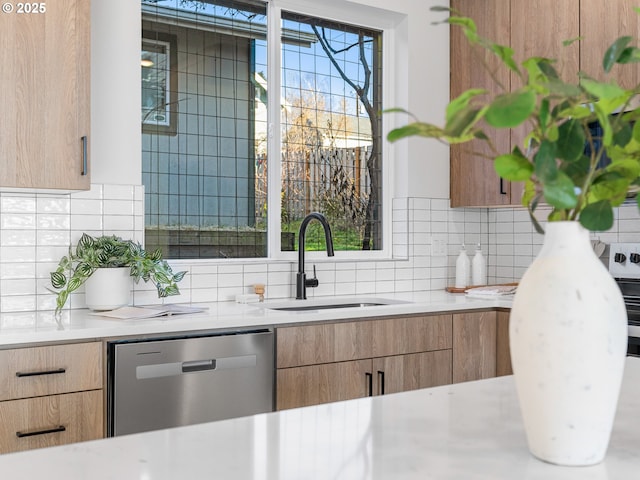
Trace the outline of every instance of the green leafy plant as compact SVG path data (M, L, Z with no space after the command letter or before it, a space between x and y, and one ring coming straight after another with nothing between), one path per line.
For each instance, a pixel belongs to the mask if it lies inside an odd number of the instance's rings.
M433 7L435 11L450 12L450 16L442 23L454 25L462 29L466 38L471 44L489 51L498 58L502 66L521 79L523 86L513 91L504 91L488 99L484 89L468 89L447 105L444 128L417 120L392 131L387 136L391 142L410 136L434 138L450 144L464 143L474 139L487 142L491 146L495 170L502 179L514 182L525 182L522 204L527 207L537 231L543 232L533 212L543 200L551 207L548 221L578 221L586 228L593 231L609 230L613 223L613 207L619 206L630 192L636 191L640 183L640 122L635 122L640 116L640 108L637 108L640 85L630 89L621 88L614 78L607 82L596 81L588 72L579 72L574 84L563 81L553 65L558 62L552 58L531 57L518 64L510 47L494 43L478 35L475 22L446 7ZM526 123L528 133L522 145L515 146L511 152L497 152L482 127L483 122L498 129L514 128ZM609 73L614 64L640 63L640 49L631 45L632 37L621 36L606 50L602 64L604 72ZM600 122L603 133L601 137L593 137L588 124L596 120ZM606 155L612 162L604 167L601 160ZM410 113L402 109L391 109L390 111ZM565 46L580 39L564 41Z
M57 293L56 306L56 315L63 308L70 294L84 284L89 277L99 268L129 267L131 276L137 284L141 278L146 282L150 281L156 286L159 298L179 294L178 282L182 280L186 272L173 273L171 268L163 258L159 249L151 253L145 251L140 244L114 236L103 236L95 238L85 233L78 242L75 248L69 246L69 253L61 259L56 270L50 273L51 284Z

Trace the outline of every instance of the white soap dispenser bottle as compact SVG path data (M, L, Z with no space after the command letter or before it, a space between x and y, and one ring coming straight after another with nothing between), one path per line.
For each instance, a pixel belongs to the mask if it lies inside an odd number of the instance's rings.
M455 278L455 288L464 288L469 286L470 274L470 260L466 252L465 244L463 243L459 254L456 261Z
M487 280L486 261L484 256L483 256L480 243L477 244L475 255L472 260L472 284L478 286L487 284Z

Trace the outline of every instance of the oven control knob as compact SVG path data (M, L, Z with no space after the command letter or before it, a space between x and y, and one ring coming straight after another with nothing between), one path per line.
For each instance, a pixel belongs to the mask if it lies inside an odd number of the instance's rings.
M616 253L614 257L614 261L617 263L624 263L626 260L626 256L622 253Z
M640 254L636 253L631 253L629 258L630 262L636 264L640 263Z

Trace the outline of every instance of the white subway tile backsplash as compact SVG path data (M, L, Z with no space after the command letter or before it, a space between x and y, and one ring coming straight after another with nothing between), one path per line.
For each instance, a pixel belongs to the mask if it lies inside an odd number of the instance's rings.
M62 198L58 196L38 196L36 200L36 212L40 214L69 214L70 210L70 202L69 198Z
M84 199L72 197L70 204L70 213L75 216L78 215L102 215L103 211L103 202L98 199Z
M2 230L0 233L0 242L1 246L15 246L36 245L36 230Z
M36 263L0 263L0 280L13 279L32 279L37 277L36 272ZM0 293L2 292L2 288L0 286Z
M102 215L87 215L81 214L79 215L73 215L70 220L71 224L71 230L79 232L90 233L91 231L98 232L103 229L103 219ZM80 234L78 238L82 235Z
M3 213L36 213L36 198L32 195L15 195L6 193L2 193L0 196L0 211Z
M37 245L42 246L68 246L70 242L70 232L67 230L50 230L39 229L37 232Z
M35 229L37 225L37 218L36 214L28 213L2 213L0 216L0 226L3 230L20 229Z
M392 247L393 259L381 261L330 261L323 255L316 260L311 253L307 258L306 272L310 276L315 262L320 286L308 289L309 298L331 295L379 294L441 290L452 283L460 244L464 242L471 254L479 241L487 258L489 282L517 281L541 248L543 237L536 233L524 208L484 209L449 208L448 199L401 198L393 200ZM25 312L36 309L47 310L55 308L55 296L49 292L49 273L55 269L60 258L67 253L69 242L75 244L84 231L92 235L114 234L140 242L144 241L144 187L129 185L92 185L91 191L62 195L0 193L0 306L4 312ZM169 302L202 302L233 301L237 294L250 292L254 283L265 283L267 299L290 298L294 296L297 259L287 260L267 260L192 262L185 260L170 262L174 271L188 270L188 274L180 284L181 295L160 300L152 283L134 285L132 301L139 305ZM615 241L640 241L640 216L635 205L622 205L616 212L616 221L612 230L591 236L607 243ZM68 308L85 308L83 287L72 294ZM442 241L447 255L432 255L432 240ZM543 222L550 210L546 207L538 210L537 215Z
M106 215L124 215L133 216L134 212L134 202L127 200L104 200L103 213Z
M69 230L70 226L70 219L69 215L57 214L37 214L37 229L60 230Z
M129 232L133 231L134 224L134 220L133 216L125 215L103 215L103 227L105 231L112 231L120 236L126 236L121 232ZM128 235L129 239L132 235Z
M4 247L4 245L0 250L0 262L3 263L32 262L34 262L36 258L36 246L8 246Z
M106 200L123 200L134 201L135 187L131 185L107 185L109 184L103 186L103 198Z

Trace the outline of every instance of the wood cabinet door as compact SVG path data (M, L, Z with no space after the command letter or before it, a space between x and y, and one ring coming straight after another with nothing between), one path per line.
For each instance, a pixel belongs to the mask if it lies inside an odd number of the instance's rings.
M511 7L511 45L515 52L514 57L518 63L529 57L534 56L553 58L560 60L554 66L564 80L573 83L579 81L577 76L580 66L580 49L578 41L569 46L563 46L563 41L577 38L580 34L580 0L533 0L525 2L514 0ZM511 130L511 148L518 146L526 153L527 146L523 144L530 126L526 123L521 126ZM523 191L524 183L518 182L511 184L511 204L520 206ZM522 86L524 82L513 72L511 78L511 87L514 91Z
M276 409L280 410L364 397L372 394L373 388L372 363L370 359L354 361L333 363L281 369L276 370Z
M89 151L88 140L90 129L90 0L56 0L55 2L14 4L14 8L46 8L46 12L0 14L0 102L3 110L0 116L0 187L9 187L74 190L89 188L88 161L84 153Z
M276 366L280 368L355 360L371 357L371 322L364 320L361 321L277 328L276 333L277 351Z
M449 349L436 351L377 358L373 358L374 395L393 393L450 384L452 380L452 351Z
M474 206L492 206L509 205L511 201L509 182L502 182L494 169L492 160L496 155L486 142L477 140L459 145L452 145L450 151L450 187L451 207ZM495 56L484 49L471 46L459 27L452 26L450 37L450 95L452 99L471 88L485 88L491 96L509 91L511 78L508 69L501 67ZM475 21L480 35L500 44L509 45L510 20L511 4L510 0L451 0L451 7L459 10L462 15L470 17ZM510 130L501 130L485 127L487 135L491 138L496 151L503 153L511 151Z
M496 377L496 341L497 315L495 311L472 312L453 315L453 383Z
M640 22L637 14L632 8L639 5L636 0L618 0L614 2L604 2L596 0L580 0L580 33L583 38L580 42L580 69L590 76L602 81L606 81L615 78L620 85L628 89L635 87L640 81L640 68L637 64L615 65L609 75L605 74L602 65L602 60L607 49L618 37L626 35L631 36L635 39L640 38Z
M6 453L104 438L103 422L103 390L98 390L83 392L0 402L0 453Z
M452 343L452 317L450 313L445 315L425 315L391 318L371 321L372 336L373 340L371 351L371 357L379 357L446 349L451 348Z
M497 316L496 358L496 376L509 375L513 373L510 354L509 335L509 323L510 311L498 311Z
M0 400L9 400L87 390L101 389L103 385L102 352L102 344L98 342L0 350Z

